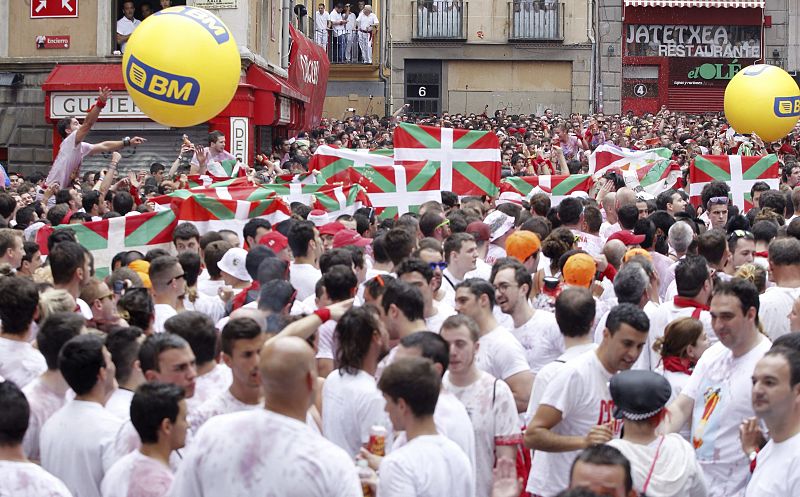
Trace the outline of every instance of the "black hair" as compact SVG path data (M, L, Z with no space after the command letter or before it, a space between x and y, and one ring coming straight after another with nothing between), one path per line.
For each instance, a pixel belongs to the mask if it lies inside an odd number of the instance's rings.
M701 200L703 208L707 210L710 199L717 197L728 197L730 192L730 188L725 182L718 180L714 180L709 183L705 184L701 192Z
M230 357L233 354L234 342L238 340L248 340L256 338L260 336L263 331L257 322L251 318L247 317L241 317L229 320L224 327L220 335L221 339L221 350Z
M219 278L221 275L221 271L217 265L227 251L234 247L229 242L222 240L217 240L209 243L203 250L203 257L205 266L211 278Z
M734 296L739 300L742 313L746 314L750 308L755 308L755 320L756 326L759 322L758 313L760 307L759 294L757 289L751 281L739 278L733 278L727 281L720 281L714 286L713 296L722 295Z
M431 360L419 357L412 357L396 360L385 368L378 383L378 387L382 392L395 401L403 399L415 417L433 416L441 388L441 377L436 371Z
M407 335L400 340L399 344L406 348L415 348L419 350L422 357L430 360L435 364L441 364L442 368L442 375L449 368L449 344L437 333L429 331L422 331Z
M73 241L64 241L54 246L49 252L49 261L52 273L54 284L58 285L69 283L76 271L84 266L86 259L85 249L79 244Z
M193 287L197 284L197 280L201 271L201 265L200 256L195 252L185 251L178 254L177 258L184 272L184 278L188 287Z
M131 326L135 326L145 330L149 328L154 315L154 303L148 289L141 287L135 287L129 289L122 295L117 303L117 307L121 312L123 317Z
M260 289L258 301L258 309L264 311L269 311L273 313L280 313L287 305L292 303L292 298L296 295L296 291L288 281L280 280L270 280L262 284Z
M200 236L199 232L197 228L193 223L189 222L183 222L174 227L172 239L174 244L178 240L188 240L193 238L197 240L199 245Z
M412 257L405 260L396 268L395 272L398 278L405 274L415 272L420 273L429 284L433 277L433 271L428 264L421 260L422 259Z
M697 296L700 292L709 276L709 272L707 262L703 256L687 254L683 259L679 260L675 268L675 277L677 292L679 296L692 298Z
M352 298L358 285L358 280L350 265L335 265L328 270L322 277L322 281L327 295L330 300L334 302L338 302Z
M376 309L368 305L358 307L354 307L348 310L336 324L335 334L338 344L336 351L336 362L339 366L340 373L356 374L362 368L363 362L371 346L373 334L380 329L380 324Z
M444 241L443 248L443 256L446 262L450 263L449 259L451 252L461 252L464 243L471 242L475 242L473 235L466 233L454 233Z
M777 345L774 345L764 356L782 356L788 363L790 371L790 387L793 388L800 383L800 352L796 348Z
M25 278L14 276L0 278L0 320L2 324L2 332L19 336L25 334L28 330L39 302L39 293L34 282Z
M257 280L262 285L273 280L286 280L289 268L289 264L284 260L272 257L263 259L258 268Z
M562 224L569 225L574 225L578 223L583 210L583 205L579 199L572 197L565 197L559 204L557 208L558 210L558 217Z
M620 207L617 211L618 217L618 221L621 227L626 230L633 230L639 217L638 207L634 204L630 204Z
M296 221L291 227L287 236L289 246L294 257L302 257L308 255L309 243L313 240L315 240L315 225L310 221Z
M627 303L621 303L611 309L607 317L606 326L612 336L619 330L622 324L626 324L641 333L648 333L650 326L650 321L647 315L642 309L635 305Z
M39 326L39 330L36 337L38 348L44 357L49 370L54 370L58 369L58 363L59 353L64 344L72 338L80 334L85 324L85 320L82 315L72 312L60 312L49 315Z
M482 294L487 295L489 302L489 311L494 308L496 301L495 289L489 282L481 278L469 278L456 286L456 291L460 288L466 288L474 295L476 299L479 299Z
M419 225L421 233L426 237L432 237L437 227L446 219L442 212L429 210L420 217Z
M165 332L173 334L186 340L191 348L196 358L197 363L202 365L210 362L215 359L217 350L217 332L214 323L210 317L203 313L196 311L184 311L171 317L164 322L164 328Z
M512 257L507 257L496 260L492 267L489 281L493 283L498 272L504 269L513 269L515 281L518 286L527 285L527 290L525 296L529 298L532 287L532 276L526 267L518 260Z
M84 395L91 391L97 383L100 370L107 367L103 353L103 341L100 337L90 334L76 336L67 341L59 352L58 367L67 383L77 395Z
M47 242L48 254L52 251L54 247L63 242L69 241L76 242L76 236L74 231L70 228L64 228L55 230L49 235Z
M556 299L555 306L555 318L562 335L574 338L588 335L592 329L596 312L596 302L589 289L581 287L568 287L562 291Z
M766 220L762 220L753 224L751 232L752 231L756 242L760 241L769 244L773 239L777 237L778 227L774 222Z
M82 198L82 206L86 213L90 213L92 209L95 205L100 205L101 200L100 196L100 192L93 190L85 193Z
M385 313L388 313L389 308L393 304L398 308L409 321L419 320L424 318L424 300L419 289L412 285L399 279L396 279L386 284L381 303Z
M115 377L119 383L124 383L129 379L133 371L133 364L138 358L140 346L139 340L144 334L142 329L134 326L128 327L116 327L111 330L106 338L106 347L111 355L116 370Z
M333 267L337 265L344 265L351 268L353 264L353 258L352 253L343 248L335 248L326 251L320 256L318 261L320 272L324 275Z
M727 248L726 233L720 229L711 229L697 237L698 254L704 257L709 264L720 264Z
M409 257L414 247L414 237L407 229L396 227L388 231L385 236L385 250L389 259L395 266L400 264L405 258Z
M169 350L178 349L191 348L190 344L182 337L172 333L165 332L163 333L156 333L147 337L145 341L141 345L138 356L142 372L152 371L159 371L159 357L162 352Z
M22 444L24 437L29 425L30 413L30 407L27 399L20 388L13 381L4 381L0 383L0 447L6 447L17 446Z
M257 280L258 276L259 268L262 262L267 259L276 257L274 251L268 247L263 245L258 245L254 247L251 247L245 258L245 267L248 274L253 280Z
M185 392L182 387L172 384L160 382L149 382L139 386L133 396L130 407L130 419L143 444L154 444L158 442L158 436L163 420L168 419L173 423L177 420L180 410L180 403L185 397Z

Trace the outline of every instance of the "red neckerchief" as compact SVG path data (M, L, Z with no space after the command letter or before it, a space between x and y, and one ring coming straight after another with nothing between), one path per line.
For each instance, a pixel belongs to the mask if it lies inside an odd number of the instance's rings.
M753 253L754 257L759 257L768 258L768 251L758 251Z
M254 280L249 287L242 291L234 297L232 305L232 310L235 310L245 305L248 293L252 290L260 290L260 285L258 280Z
M692 314L692 318L699 319L700 314L703 310L707 311L710 310L709 306L700 303L690 298L678 296L675 296L673 300L674 305L678 307L684 308L691 307L695 309Z
M686 374L687 375L692 375L694 364L688 359L675 356L667 356L662 358L662 361L665 371L677 372Z

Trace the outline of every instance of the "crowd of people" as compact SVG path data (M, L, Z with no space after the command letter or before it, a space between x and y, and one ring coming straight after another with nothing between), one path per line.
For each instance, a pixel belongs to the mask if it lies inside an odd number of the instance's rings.
M201 231L189 221L176 225L170 249L118 252L106 277L94 274L94 253L79 243L69 225L52 231L46 241L47 258L35 240L38 229L137 214L152 209L149 198L185 187L186 175L215 172L228 158L223 133L210 133L207 147L184 140L174 164L153 164L149 173L117 175L122 148L148 145L139 136L95 144L86 141L110 92L104 88L84 121L69 118L58 125L64 141L47 176L9 174L11 185L0 196L0 492L17 496L322 496L631 497L635 496L748 497L800 495L800 217L800 168L793 136L773 145L728 133L722 117L676 115L664 109L655 116L509 116L505 114L367 117L323 122L319 128L282 141L246 169L254 182L306 171L308 158L319 144L358 148L391 147L391 128L400 121L495 131L501 137L504 175L581 171L593 149L607 142L634 148L667 146L684 166L696 153L779 153L784 173L779 189L760 182L751 187L752 208L745 212L730 203L730 185L714 180L703 187L700 206L689 204L686 189L669 189L653 199L640 198L618 175L605 175L588 198L568 196L555 206L544 192L528 198L459 196L449 192L396 219L379 219L371 207L335 217L293 202L291 218L274 225L262 218L251 219L241 230ZM78 174L83 157L109 153L109 168L97 173Z

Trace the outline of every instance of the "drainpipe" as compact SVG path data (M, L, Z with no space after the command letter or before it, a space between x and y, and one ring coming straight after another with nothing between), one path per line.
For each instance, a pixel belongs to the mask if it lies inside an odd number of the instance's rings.
M390 0L383 0L381 3L381 18L383 22L379 24L381 32L380 40L382 45L379 49L379 60L378 77L383 82L384 88L384 115L389 117L392 113L391 108L391 42L389 8L388 4ZM390 68L390 74L388 79L383 73L385 65Z
M587 36L591 44L590 72L589 87L590 98L589 113L593 113L595 110L596 98L596 83L595 79L596 63L596 40L594 34L594 0L589 0L587 3Z
M282 0L282 7L281 12L282 16L281 27L282 25L281 38L281 67L284 69L288 69L289 63L289 52L290 44L289 27L290 21L292 0Z
M594 0L594 21L593 23L597 39L596 38L595 51L595 59L597 62L596 70L597 78L597 99L596 112L604 112L604 86L602 74L602 38L599 23L599 0Z

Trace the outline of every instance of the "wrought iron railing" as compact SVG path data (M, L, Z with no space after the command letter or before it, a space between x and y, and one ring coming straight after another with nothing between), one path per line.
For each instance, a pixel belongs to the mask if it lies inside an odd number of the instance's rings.
M552 0L515 0L508 3L509 9L509 40L524 41L559 41L564 39L564 3L559 3Z
M465 40L467 36L468 2L461 0L429 0L425 1L412 1L412 7L413 39L448 40Z

